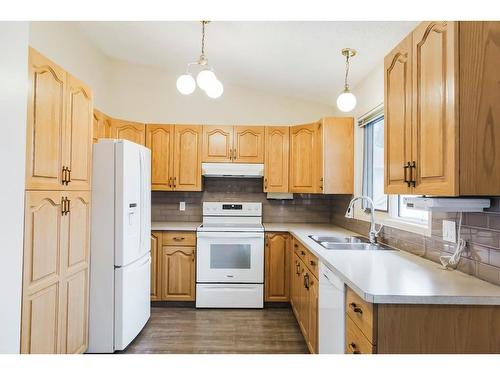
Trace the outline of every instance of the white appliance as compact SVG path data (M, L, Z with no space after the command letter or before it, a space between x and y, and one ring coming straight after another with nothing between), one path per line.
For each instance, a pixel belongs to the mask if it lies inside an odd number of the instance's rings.
M491 203L489 198L477 198L455 197L428 197L416 196L414 197L404 197L403 202L407 208L438 212L483 212L485 208L489 208Z
M320 261L319 288L319 323L318 327L319 337L319 354L344 354L345 336L345 289L343 281Z
M263 308L264 259L264 229L262 225L262 203L243 202L239 203L219 202L203 202L203 222L197 230L197 265L196 288L196 307L227 308Z
M203 176L208 177L230 177L253 178L262 178L264 171L264 165L259 163L214 163L202 163L202 172Z
M150 153L149 149L135 143L124 140L101 139L94 147L93 152L91 248L90 261L89 330L89 353L109 353L125 349L143 328L150 316L150 232L151 228Z

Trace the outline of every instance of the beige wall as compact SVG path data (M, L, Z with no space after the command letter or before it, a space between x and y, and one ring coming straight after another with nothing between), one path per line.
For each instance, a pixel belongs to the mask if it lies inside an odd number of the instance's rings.
M334 106L271 94L225 83L225 92L221 98L214 100L198 91L189 96L183 96L177 92L175 85L177 74L162 70L133 64L108 58L82 35L76 26L70 22L30 22L30 45L91 86L95 97L95 107L114 117L143 122L178 123L233 124L289 124L313 121L323 116L333 114Z
M2 136L0 138L0 168L3 180L0 196L0 205L2 212L0 219L1 256L0 267L0 353L20 353L20 331L21 309L24 210L26 122L27 88L27 70L28 22L0 22L0 47L2 54L0 61L0 122Z

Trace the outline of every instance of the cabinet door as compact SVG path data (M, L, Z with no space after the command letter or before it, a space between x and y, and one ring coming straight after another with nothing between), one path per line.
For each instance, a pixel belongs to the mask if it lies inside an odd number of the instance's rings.
M92 93L89 87L74 77L68 74L67 103L65 135L63 144L64 150L63 164L69 167L69 181L67 188L73 190L90 190L90 180L92 164L92 136L93 104Z
M321 192L320 177L322 165L322 161L320 157L321 144L320 139L320 131L318 123L310 124L291 127L290 132L290 192L303 193L316 193Z
M65 110L67 78L65 71L30 47L29 52L29 86L27 120L26 169L26 189L51 190L63 189L62 181L63 143L65 120Z
M292 265L290 271L290 302L294 313L298 321L299 294L300 280L301 276L300 265L299 257L294 253L292 253L293 260Z
M145 138L145 124L133 122L114 119L111 119L111 132L110 137L116 139L125 139L142 145L146 145Z
M153 301L160 300L160 276L158 264L159 264L159 257L161 250L161 244L162 232L154 231L151 234L151 300Z
M310 274L310 277L307 290L308 294L308 329L307 344L309 349L311 353L318 353L318 280Z
M264 144L265 132L263 126L235 126L234 131L233 160L237 163L264 163Z
M203 126L203 135L202 158L202 162L232 162L233 157L232 153L233 143L233 126Z
M289 236L285 233L274 233L266 235L265 260L265 302L284 302L289 301L289 272L290 268L289 261L290 256L289 253Z
M444 21L442 22L424 22L417 27L413 33L413 49L412 54L413 66L413 160L416 164L413 177L416 181L415 194L440 195L458 195L458 132L457 128L458 124L455 108L456 94L456 84L458 73L458 39L457 35L458 23L454 22Z
M110 138L111 134L111 122L109 118L104 114L98 110L94 109L93 114L93 143L97 142L99 138Z
M410 179L410 168L409 164L412 160L412 142L411 111L412 101L411 68L412 38L411 34L384 58L385 105L384 123L385 131L385 194L411 194Z
M146 146L151 149L151 186L152 190L162 190L164 191L173 190L173 163L172 159L174 154L173 150L174 144L174 125L154 125L148 124L146 127Z
M289 170L289 127L265 127L265 155L264 178L264 192L288 192L289 190L288 182Z
M63 194L68 200L68 213L62 217L61 245L61 308L60 312L61 324L61 352L70 354L86 352L88 342L88 280L90 245L90 191L75 191Z
M61 212L61 192L27 192L25 206L25 226L23 276L23 290L21 336L21 353L58 353L60 346L60 323L61 273L60 255L62 251L60 238L62 213Z
M162 249L161 272L162 277L161 284L161 292L162 300L171 301L195 301L195 248L191 247L186 247L164 246Z
M175 190L182 191L201 191L202 186L201 169L201 156L202 144L201 140L202 134L202 126L196 125L175 125L175 141L173 162L174 166L173 174L174 178L173 184Z

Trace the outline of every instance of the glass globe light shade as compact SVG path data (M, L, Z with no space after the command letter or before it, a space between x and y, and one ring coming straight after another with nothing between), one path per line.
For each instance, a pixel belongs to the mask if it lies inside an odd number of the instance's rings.
M214 84L209 87L206 91L207 96L213 99L218 98L222 95L224 89L222 83L218 80L216 80Z
M176 82L176 85L179 92L184 95L189 95L195 91L196 85L194 78L189 74L184 74L179 76Z
M217 80L217 79L214 73L210 70L203 70L198 73L196 80L197 84L198 84L199 88L205 91L209 89L214 85Z
M341 112L348 112L352 111L355 107L357 103L357 100L354 94L347 90L345 90L338 96L337 101L337 106Z

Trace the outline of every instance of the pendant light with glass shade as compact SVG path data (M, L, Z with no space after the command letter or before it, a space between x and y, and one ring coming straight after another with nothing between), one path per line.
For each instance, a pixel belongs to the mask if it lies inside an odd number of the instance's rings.
M340 111L345 112L349 112L353 110L356 106L357 102L355 95L350 91L348 82L349 64L349 59L355 56L357 52L353 49L349 48L344 48L341 52L344 57L345 55L346 62L344 88L343 92L338 96L337 101L337 106Z
M223 85L217 78L212 67L208 64L208 60L205 54L205 27L210 21L201 21L202 27L202 37L201 54L199 58L196 62L192 62L187 65L186 73L178 77L176 85L179 92L184 95L190 95L195 91L196 85L206 93L208 97L215 99L220 97L223 92ZM196 77L196 82L190 70L193 67L197 68L199 71Z

